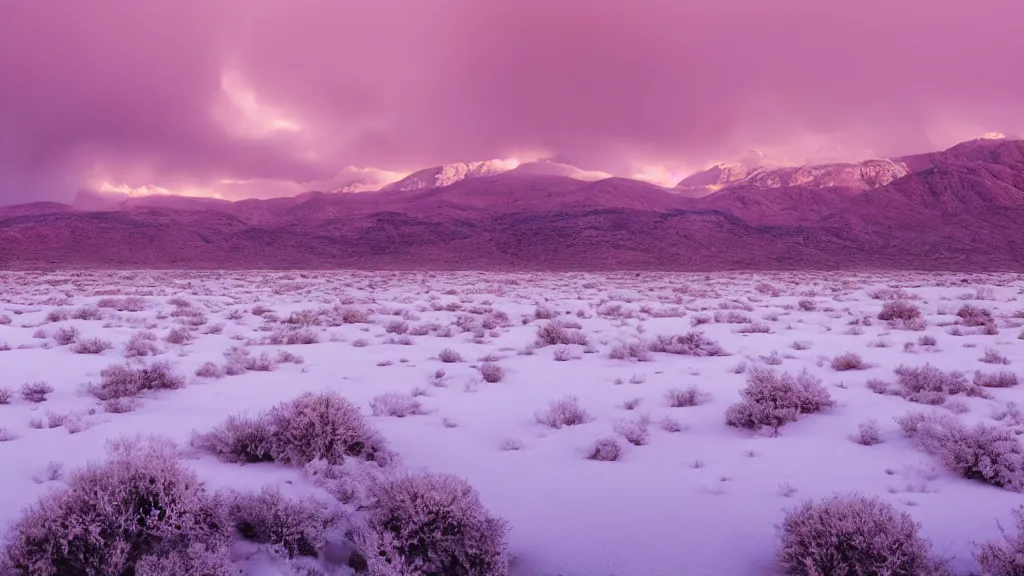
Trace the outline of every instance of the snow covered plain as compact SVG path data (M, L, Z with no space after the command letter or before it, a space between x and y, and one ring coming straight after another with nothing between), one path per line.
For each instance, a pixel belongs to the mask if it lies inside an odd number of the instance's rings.
M802 500L855 491L879 496L910 513L958 575L978 570L973 556L977 543L999 537L997 521L1012 528L1011 510L1022 501L1019 493L959 477L905 438L893 418L927 407L868 389L869 378L895 382L895 367L928 365L967 373L1013 371L1023 364L1024 279L1017 275L791 273L781 274L551 274L296 272L171 272L2 273L0 281L0 388L10 388L12 398L0 410L0 527L9 526L28 503L63 484L53 462L68 472L103 457L107 439L140 433L165 435L179 442L186 460L210 487L278 485L287 493L316 492L301 470L273 464L228 464L188 447L192 431L208 431L233 414L257 412L307 391L336 390L358 405L410 469L428 469L466 477L491 511L509 521L514 575L633 576L778 574L776 524ZM823 380L837 405L785 426L778 436L729 427L723 415L745 385L745 373L762 364L795 375L805 369ZM129 362L169 361L189 382L184 388L145 394L133 411L112 414L84 390L107 366ZM1023 431L1024 420L1005 416L1007 403L1023 400L1017 388L997 388L986 398L954 396L944 406L967 424L982 421ZM697 330L720 344L728 356L702 356L640 351L638 343ZM555 429L539 423L537 413L570 393L592 417L587 423ZM371 416L371 400L392 391L416 399L423 409L407 417ZM555 317L580 329L588 344L539 345L538 332ZM910 326L876 319L884 303L899 299L920 307L926 323ZM588 459L596 439L616 436L624 450L618 462ZM251 369L215 378L194 375L208 361L220 370L248 350ZM966 303L992 312L987 326L966 326L956 312ZM621 434L645 414L651 418L649 439L632 445ZM883 442L868 447L855 441L858 425L876 419ZM669 394L697 386L703 400L690 407L670 407ZM22 399L22 384L45 381L54 389L41 403ZM834 357L855 352L868 367L836 371ZM256 560L242 564L250 574L280 574L281 570ZM483 365L504 372L497 383L481 378ZM443 350L455 351L462 361L442 362Z

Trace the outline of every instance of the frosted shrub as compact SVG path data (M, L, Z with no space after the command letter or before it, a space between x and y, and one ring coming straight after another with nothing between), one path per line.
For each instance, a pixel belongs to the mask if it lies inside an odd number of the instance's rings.
M199 377L210 378L220 378L224 376L224 371L218 366L212 362L208 361L203 363L200 367L195 370L195 375Z
M0 404L8 404L11 402L13 395L13 391L9 388L5 387L0 389Z
M267 344L278 345L306 345L318 343L319 339L317 332L310 328L306 327L278 329L265 339Z
M979 361L985 363L1006 365L1010 364L1010 361L996 350L991 348L987 348L984 353L983 357Z
M228 497L227 512L232 524L242 537L253 542L277 546L284 550L289 558L300 556L317 556L326 544L326 532L337 521L326 505L312 498L298 499L285 498L276 488L264 487L260 493L233 493Z
M88 384L87 391L101 401L138 395L142 392L150 390L177 389L185 387L185 381L183 377L175 373L170 363L166 362L157 362L147 366L136 366L131 364L113 365L100 371L101 380L99 384Z
M732 426L754 430L770 427L775 435L783 425L798 420L802 414L819 412L835 404L819 379L812 376L805 371L795 377L788 373L761 367L754 367L747 372L747 385L740 393L742 398L740 402L729 407L726 412L726 423Z
M254 417L231 415L220 426L209 432L202 434L196 434L191 443L196 447L209 452L228 462L239 462L250 463L274 460L271 450L273 431L265 415Z
M879 320L888 321L912 321L921 318L921 310L916 306L904 300L887 301L883 306L877 317Z
M66 326L57 329L54 333L53 337L56 343L61 346L73 344L78 340L80 333L75 327Z
M646 413L635 418L618 422L614 427L615 432L620 435L630 443L636 446L648 444L650 437L651 416Z
M710 395L702 391L696 386L691 386L686 389L673 388L666 392L666 400L669 406L674 408L685 407L693 407L710 401Z
M460 576L506 576L508 568L507 544L505 540L508 529L505 521L489 514L482 504L476 491L462 479L444 474L427 473L423 474L406 474L372 483L369 490L370 503L366 508L366 525L356 539L371 576L406 576L429 575Z
M182 345L190 343L193 339L192 333L186 327L178 327L171 329L165 338L165 341L171 344Z
M580 406L578 398L572 394L551 402L547 410L537 412L535 416L538 422L552 428L559 429L563 427L583 424L592 420L592 418L585 409Z
M898 378L899 394L911 402L927 404L940 404L945 400L945 396L962 394L975 397L987 397L987 393L981 388L970 383L962 372L957 371L945 372L929 364L916 367L899 366L894 371Z
M266 412L253 416L232 416L221 426L209 432L197 435L192 439L195 446L213 453L226 461L255 462L272 460L291 465L302 466L314 460L324 460L331 464L340 464L347 458L358 458L387 465L393 457L380 433L368 425L358 408L335 392L318 393L306 393L290 401L283 402Z
M440 351L438 355L439 360L444 363L455 363L462 362L463 358L460 353L450 348L445 348Z
M882 442L880 429L877 421L873 419L869 419L869 420L858 425L858 432L856 440L860 444L866 446L870 446L878 444Z
M492 383L500 382L504 377L504 371L501 366L492 362L484 362L478 368L482 378L485 382Z
M24 384L21 389L21 396L23 400L33 403L40 403L46 400L49 394L53 392L54 388L48 383L44 381L38 381Z
M951 414L937 412L929 413L912 412L896 420L905 434L912 439L919 448L940 460L946 467L964 477L1020 492L1024 490L1024 449L1012 430L979 423L970 429Z
M133 335L125 345L124 354L127 358L154 355L159 355L161 351L156 343L157 338L156 334L144 330Z
M419 401L410 395L406 395L393 392L389 392L377 396L372 399L370 403L371 412L375 416L388 416L402 418L411 415L423 414L423 408Z
M993 324L993 319L990 311L986 309L973 306L969 304L964 304L958 311L956 315L962 319L964 325L969 327L982 326Z
M633 360L643 362L650 361L650 356L647 342L639 341L618 344L611 349L609 353L609 358L619 360Z
M994 373L983 373L977 370L974 375L973 382L975 386L990 388L1005 388L1017 386L1020 382L1017 373L1009 371L1002 371Z
M695 356L724 356L729 354L717 343L700 332L694 331L679 335L659 335L650 345L651 351L656 352Z
M1001 525L1000 530L1003 537L1002 541L991 541L982 543L975 557L981 567L983 576L1016 576L1024 573L1024 507L1013 510L1013 514L1017 525L1017 534L1009 535Z
M832 369L837 371L862 370L869 367L858 354L852 353L845 353L832 359L831 364Z
M108 445L109 459L106 463L89 465L69 477L66 489L48 493L28 508L12 527L7 543L8 561L17 572L37 576L133 574L140 557L149 556L142 564L146 571L161 563L160 559L194 551L217 552L225 548L231 535L217 500L207 496L203 485L192 471L180 464L174 444L167 440L152 438L114 441Z
M604 461L616 461L620 459L622 454L622 448L616 438L612 437L607 437L596 440L587 457L589 460Z
M778 530L782 545L777 558L787 574L793 576L819 576L823 575L844 576L888 575L895 576L937 576L949 574L944 562L930 558L931 544L918 534L919 527L907 513L898 511L883 500L855 494L846 496L837 495L818 502L809 501L787 514Z
M148 555L140 558L135 567L135 576L162 576L177 575L200 576L217 576L242 575L241 570L231 561L230 552L227 547L212 547L205 544L197 543L185 548L173 550L164 556Z
M97 338L90 338L92 339L81 340L76 343L72 350L75 354L100 354L105 351L112 348L112 344L110 342Z
M536 346L541 347L551 345L587 345L588 341L586 335L582 333L580 329L571 327L567 322L559 320L553 320L537 328L537 335Z

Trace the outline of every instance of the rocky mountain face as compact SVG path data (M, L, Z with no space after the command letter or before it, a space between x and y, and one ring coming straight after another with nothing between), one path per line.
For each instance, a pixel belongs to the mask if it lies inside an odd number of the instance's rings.
M0 269L47 267L473 269L603 270L864 269L1024 270L1024 140L986 139L966 142L943 151L899 159L795 168L761 167L742 177L715 177L716 193L694 197L635 180L612 178L589 182L563 175L505 170L497 174L466 176L474 170L435 171L419 180L378 192L350 194L310 193L291 198L232 202L174 198L162 203L84 209L58 203L41 203L0 208Z

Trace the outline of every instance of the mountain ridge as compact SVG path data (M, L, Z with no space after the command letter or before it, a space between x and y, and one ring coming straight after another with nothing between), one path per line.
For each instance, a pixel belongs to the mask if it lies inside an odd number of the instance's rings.
M260 200L130 204L113 209L79 210L64 204L40 203L0 208L0 268L66 267L153 268L278 268L624 270L853 269L876 268L932 270L1024 270L1024 140L972 141L912 159L905 174L877 186L837 185L820 187L798 178L764 188L746 178L703 197L691 197L648 183L622 178L581 181L568 176L507 171L458 180L446 186L343 194L312 192L297 197Z

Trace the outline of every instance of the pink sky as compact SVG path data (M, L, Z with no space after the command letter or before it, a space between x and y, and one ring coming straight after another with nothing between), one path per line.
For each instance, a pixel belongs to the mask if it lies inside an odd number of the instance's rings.
M680 176L755 147L790 161L849 158L923 151L993 131L1024 134L1024 3L1020 0L83 0L5 0L0 21L0 203L48 199L67 200L80 188L156 187L176 192L234 197L291 194L360 176L380 180L428 165L462 160L559 155L582 167L627 176L654 173Z

